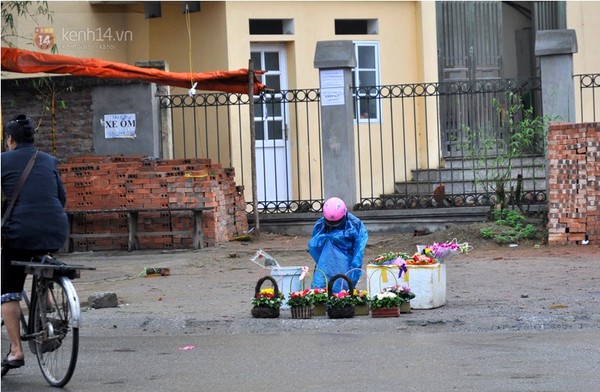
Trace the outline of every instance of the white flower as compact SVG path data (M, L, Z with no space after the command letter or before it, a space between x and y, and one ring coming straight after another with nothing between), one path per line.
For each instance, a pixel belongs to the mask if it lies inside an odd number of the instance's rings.
M381 292L377 294L377 298L378 300L382 300L386 298L396 298L397 296L395 293L386 291L385 292Z

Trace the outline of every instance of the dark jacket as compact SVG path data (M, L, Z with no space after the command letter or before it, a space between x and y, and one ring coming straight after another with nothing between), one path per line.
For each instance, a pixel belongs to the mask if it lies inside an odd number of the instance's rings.
M59 249L64 246L68 228L68 219L64 209L66 201L66 193L57 167L58 161L53 155L39 151L35 163L19 195L3 231L3 242L5 246L16 249ZM31 144L20 144L12 151L7 151L1 154L1 186L6 199L3 211L10 201L20 177L31 157L37 149Z

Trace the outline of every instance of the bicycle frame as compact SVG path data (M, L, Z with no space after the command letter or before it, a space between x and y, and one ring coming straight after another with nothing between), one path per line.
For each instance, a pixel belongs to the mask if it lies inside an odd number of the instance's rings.
M37 358L39 366L45 379L51 386L62 387L68 383L74 372L76 365L79 347L79 329L81 322L81 312L79 298L71 280L79 277L80 270L85 269L92 270L96 268L77 265L68 265L44 255L39 261L12 261L12 265L20 265L24 267L25 273L32 276L31 291L29 299L24 290L23 298L27 306L28 314L21 313L21 339L28 342L32 352ZM3 377L10 368L3 366L2 371Z
M72 309L70 317L70 325L75 328L79 328L81 321L81 314L79 298L74 286L69 278L62 276L57 279L50 279L42 277L34 276L32 284L32 299L34 290L37 291L37 287L42 285L45 282L41 282L40 279L51 282L62 282L64 288L67 294L67 298L70 304L70 308ZM27 307L29 315L32 311L31 306L31 301L25 290L22 293L22 297ZM25 329L28 330L29 322L21 311L21 322L25 325ZM22 340L28 340L29 336L22 336Z

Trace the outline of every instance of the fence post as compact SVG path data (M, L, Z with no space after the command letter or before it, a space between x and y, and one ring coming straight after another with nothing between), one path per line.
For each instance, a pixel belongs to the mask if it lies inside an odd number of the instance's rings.
M348 206L354 206L357 200L355 145L353 112L352 81L352 70L356 65L353 42L348 40L338 40L336 41L321 41L317 42L314 60L314 67L319 69L321 117L323 156L323 192L324 200L334 195L345 201Z
M535 55L540 57L540 66L542 89L542 96L543 114L550 117L553 121L572 123L576 123L575 98L573 76L573 53L577 53L577 43L575 30L565 30L543 30L537 32L535 46Z

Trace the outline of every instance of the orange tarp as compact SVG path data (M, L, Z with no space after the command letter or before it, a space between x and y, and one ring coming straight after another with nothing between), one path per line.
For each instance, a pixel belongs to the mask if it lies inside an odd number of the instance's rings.
M1 67L3 71L22 73L39 73L66 74L91 77L139 80L165 85L189 89L193 88L193 83L197 83L194 89L201 90L247 94L249 90L249 72L246 68L233 71L220 71L197 73L189 73L171 72L90 58L80 58L36 52L20 49L2 47L1 58ZM260 93L265 87L255 76L254 87L254 94ZM261 74L265 71L255 71L256 74Z

